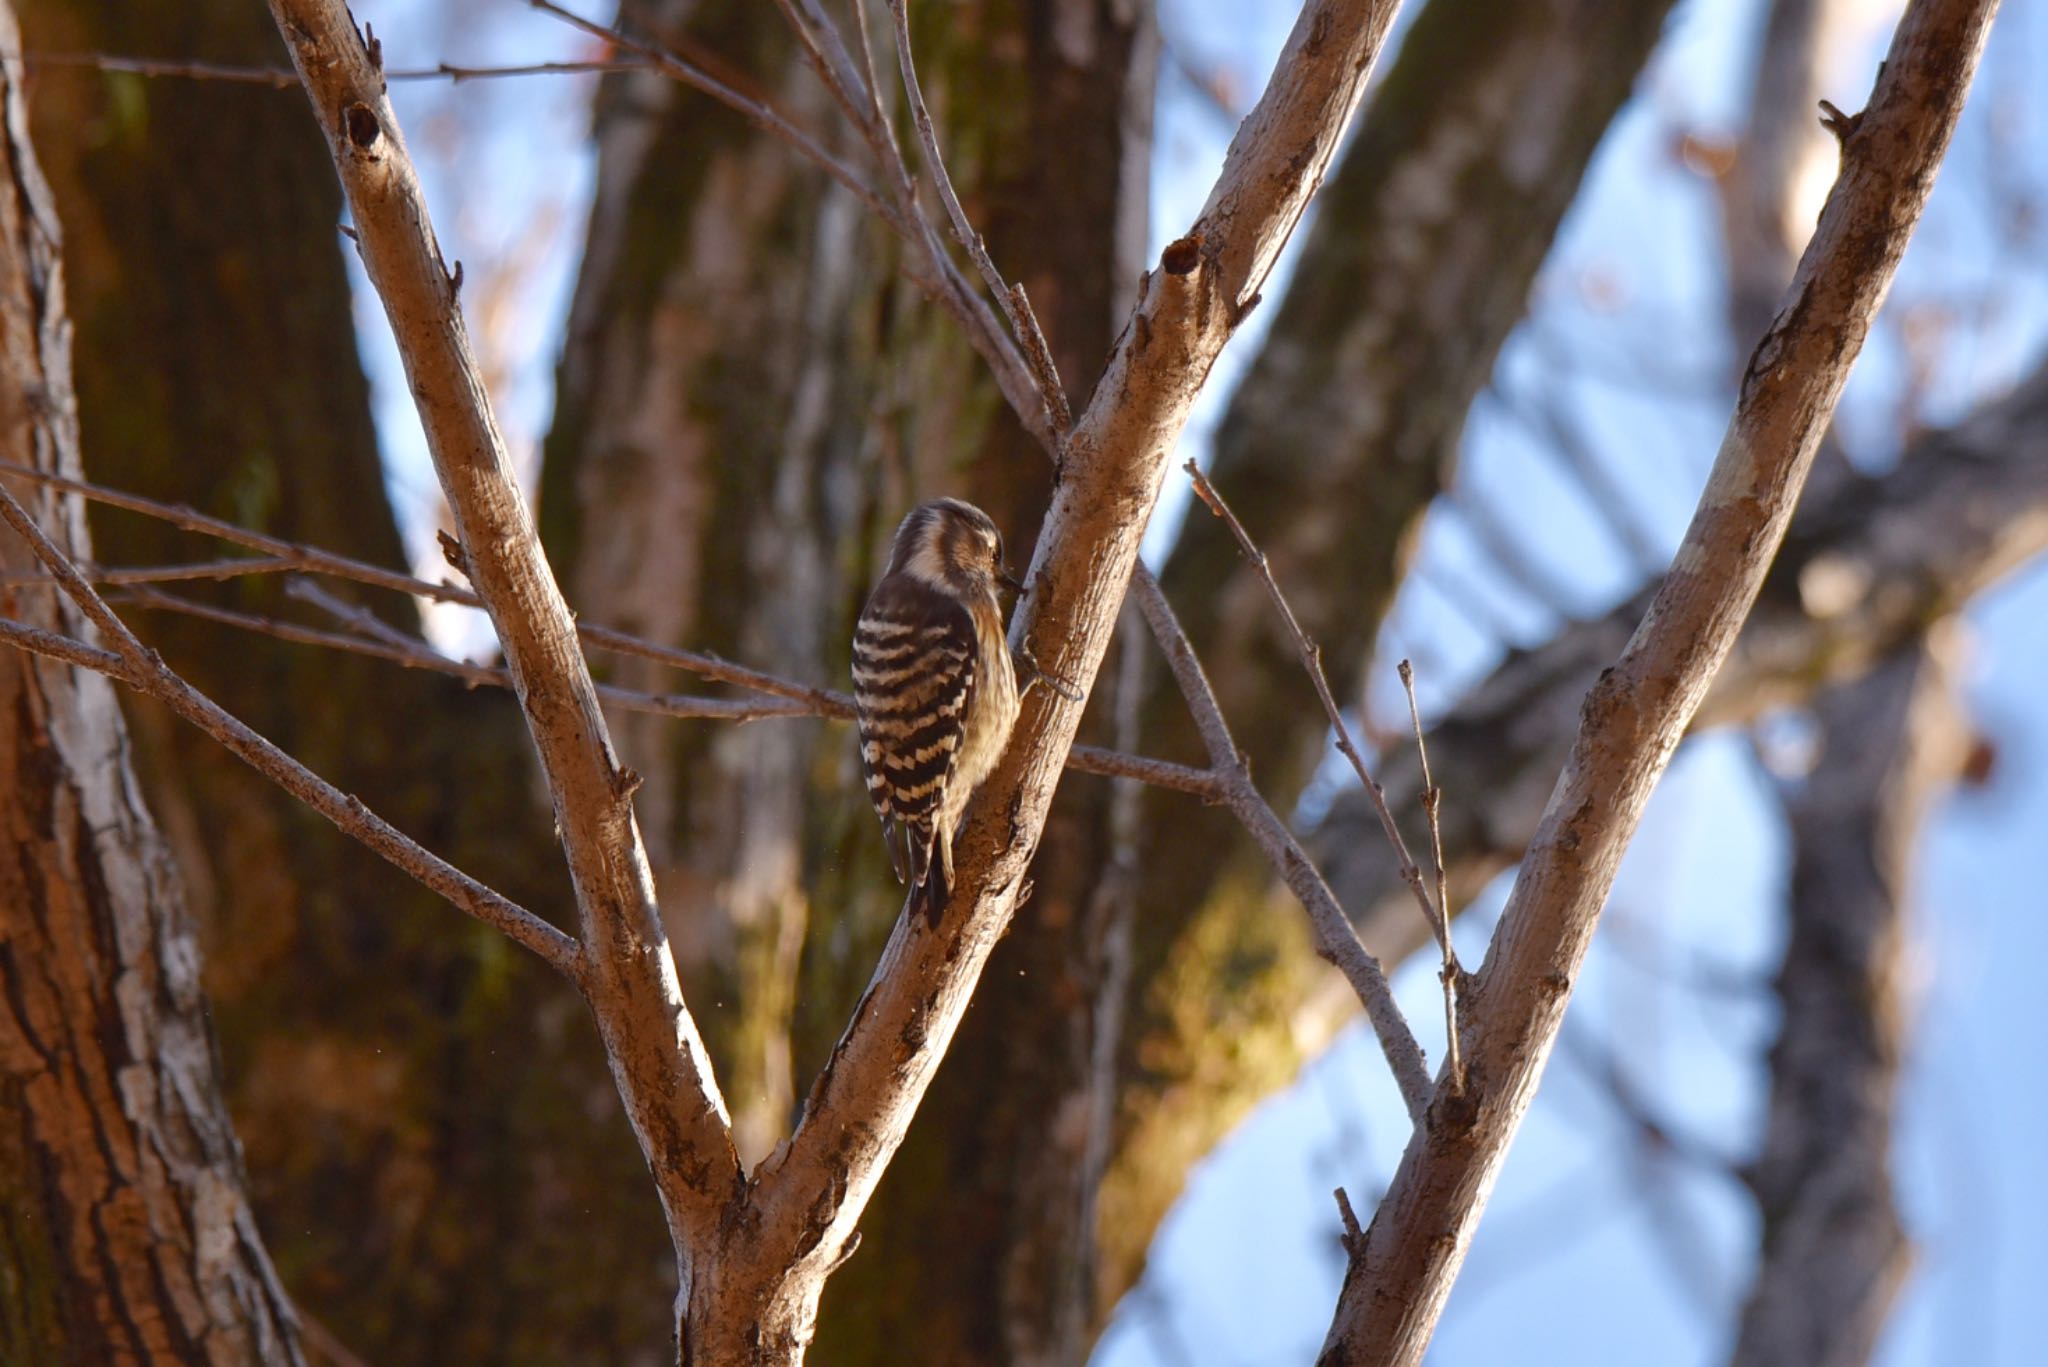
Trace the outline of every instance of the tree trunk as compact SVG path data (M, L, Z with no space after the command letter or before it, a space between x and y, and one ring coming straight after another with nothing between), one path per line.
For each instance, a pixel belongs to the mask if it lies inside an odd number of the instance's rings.
M250 1213L238 1143L224 1102L191 921L171 859L143 801L110 680L9 649L0 653L0 822L11 857L0 864L0 1211L0 1359L16 1365L106 1362L299 1363L298 1325ZM80 479L77 418L54 205L31 151L15 17L0 4L0 224L0 403L5 461ZM48 585L18 583L5 590L6 617L75 637L89 632L83 618ZM69 555L92 559L80 501L39 489L24 495L40 523ZM11 535L0 541L0 567L12 577L40 570L33 553Z
M1911 1248L1893 1200L1889 1161L1892 1122L1905 1035L1900 989L1908 938L1904 923L1912 855L1927 806L1958 772L1969 743L1954 697L1955 630L1938 626L1924 644L1908 647L1864 678L1826 691L1816 705L1820 750L1816 767L1787 801L1793 845L1788 941L1776 988L1784 1013L1771 1056L1771 1091L1762 1152L1750 1174L1762 1220L1762 1251L1732 1359L1740 1367L1858 1367L1869 1360L1911 1263Z
M673 1265L660 1213L581 1002L539 964L374 859L156 705L132 703L138 768L187 879L222 1041L231 1110L248 1153L253 1196L292 1294L352 1349L375 1361L657 1360L672 1336ZM69 237L80 407L89 467L101 481L396 568L403 564L359 364L332 168L299 91L52 69L38 76L33 115ZM181 673L331 781L511 898L562 919L568 890L522 722L509 695L161 613L137 626ZM31 48L287 66L264 7L231 0L181 5L35 0L26 17ZM96 518L97 545L110 561L156 564L212 558L218 547L129 515ZM186 595L249 612L294 616L276 580L248 579ZM396 626L417 626L410 601L366 590L360 599Z

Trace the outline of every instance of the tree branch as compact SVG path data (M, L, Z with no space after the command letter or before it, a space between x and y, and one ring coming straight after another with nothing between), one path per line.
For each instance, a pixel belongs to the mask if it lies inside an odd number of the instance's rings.
M699 1032L684 1003L632 808L636 778L618 764L577 636L512 471L408 154L384 92L383 77L341 0L271 0L271 7L328 141L353 217L362 261L388 315L465 556L466 570L492 620L541 761L577 898L585 960L582 985L595 1015L620 1092L662 1196L686 1286L694 1254L710 1244L743 1179L729 1132L729 1118Z
M1320 661L1320 651L1303 630L1268 563L1239 520L1192 459L1184 466L1194 484L1195 493L1213 514L1225 522L1286 627L1335 737L1337 748L1347 758L1379 818L1386 837L1399 862L1402 878L1409 886L1425 920L1448 950L1448 930L1444 912L1434 903L1388 805L1381 785L1371 775L1336 702Z
M1396 1003L1379 960L1369 952L1322 877L1291 832L1258 791L1189 640L1154 577L1141 565L1133 576L1132 593L1185 696L1223 788L1223 798L1293 892L1311 921L1319 955L1342 973L1366 1011L1413 1122L1422 1125L1433 1088L1422 1051Z
M224 64L198 61L164 61L100 52L24 52L18 57L27 67L76 67L156 78L170 78L259 85L281 90L295 89L299 84L298 74L289 68ZM385 70L386 80L408 82L446 80L458 85L463 81L544 75L590 75L653 69L652 61L551 61L501 66L470 66L441 62L432 67Z
M1868 109L1844 135L1843 166L1784 307L1749 361L1733 421L1674 565L1630 643L1586 698L1579 734L1497 931L1478 985L1468 1044L1468 1088L1455 1107L1434 1106L1429 1128L1414 1135L1360 1253L1352 1257L1322 1363L1420 1363L1491 1187L1532 1097L1614 873L1648 798L1757 595L1848 372L1926 201L1996 9L1995 0L1917 0L1901 22Z
M463 606L482 608L482 600L470 589L422 579L300 543L286 541L196 512L97 484L54 476L0 461L0 471L266 553L262 559L233 560L181 567L96 569L86 577L100 583L122 585L297 570ZM802 705L793 709L735 700L643 693L601 686L600 695L624 707L682 718L744 721L763 718L808 716L844 720L854 717L854 703L848 694L787 679L703 653L667 646L578 618L576 632L588 645L648 660ZM423 642L400 654L365 650L359 641L167 597L149 604L303 642L363 653L492 685L500 678L431 651ZM1213 801L1221 801L1221 788L1208 770L1093 746L1076 745L1068 755L1068 768L1100 776L1128 778ZM52 576L13 581L57 583Z

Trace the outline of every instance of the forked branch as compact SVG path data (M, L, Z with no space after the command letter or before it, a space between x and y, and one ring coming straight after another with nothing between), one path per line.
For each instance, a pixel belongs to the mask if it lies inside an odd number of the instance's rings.
M1155 578L1141 565L1133 576L1131 593L1160 647L1191 712L1223 790L1223 801L1255 840L1306 911L1315 934L1318 954L1342 973L1364 1007L1414 1124L1423 1124L1432 1089L1423 1053L1394 999L1380 961L1369 952L1323 878L1286 825L1258 791L1192 645Z

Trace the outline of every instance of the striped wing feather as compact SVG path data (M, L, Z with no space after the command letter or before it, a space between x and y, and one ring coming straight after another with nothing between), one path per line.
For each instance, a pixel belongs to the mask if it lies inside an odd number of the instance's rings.
M859 619L854 640L853 677L864 768L869 794L882 820L893 867L899 879L921 887L926 880L937 822L959 752L976 682L976 638L970 613L960 603L903 574L887 575L873 592Z

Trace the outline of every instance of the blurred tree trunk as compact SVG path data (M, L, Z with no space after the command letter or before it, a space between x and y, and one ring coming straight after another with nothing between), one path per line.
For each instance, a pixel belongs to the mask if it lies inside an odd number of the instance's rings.
M1779 1038L1771 1053L1771 1089L1763 1146L1749 1178L1762 1218L1761 1253L1731 1361L1743 1367L1858 1367L1870 1359L1913 1258L1893 1197L1889 1157L1905 1025L1900 995L1908 938L1904 924L1913 854L1928 806L1959 772L1969 744L1954 695L1955 628L1948 624L1859 680L1827 690L1814 706L1820 748L1815 767L1787 798L1793 850L1787 946L1776 985L1783 1012Z
M390 1362L660 1358L670 1335L671 1260L661 1219L579 1000L535 962L386 867L157 706L130 701L138 765L188 886L256 1207L292 1296L361 1355ZM86 467L101 481L390 566L403 565L357 355L333 172L297 91L53 69L38 76L32 114L66 231ZM522 724L509 698L442 678L155 613L138 626L176 669L310 766L458 864L532 908L566 908L567 891ZM130 0L33 0L24 14L30 48L281 66L284 56L263 6L227 0L169 6ZM208 560L219 547L139 518L95 512L95 544L112 564ZM293 615L275 579L190 588L189 596L257 613ZM365 591L361 599L396 625L417 625L411 602Z
M0 863L0 1212L0 1361L22 1366L86 1362L299 1363L296 1322L250 1213L239 1149L222 1095L216 1048L198 978L192 925L169 854L140 795L111 681L9 649L0 662L0 826L11 857ZM15 17L0 0L0 238L0 458L77 479L81 472L55 208L31 151ZM91 628L51 585L15 584L4 595L8 618L79 638ZM91 560L81 502L38 488L19 496L67 554ZM42 567L18 536L0 536L0 569L34 576Z
M1894 1200L1888 1159L1905 1029L1899 993L1907 941L1904 923L1912 861L1929 805L1959 770L1967 738L1955 693L1956 628L1940 622L1865 675L1822 690L1812 708L1819 744L1813 769L1786 798L1794 859L1787 908L1789 932L1776 987L1782 1010L1779 1036L1770 1055L1771 1091L1760 1153L1749 1178L1762 1222L1761 1251L1731 1360L1743 1367L1859 1367L1871 1358L1913 1258ZM1808 213L1801 194L1834 163L1836 149L1811 116L1825 64L1848 36L1853 7L1844 0L1774 0L1760 40L1749 122L1722 188L1729 262L1730 319L1738 350L1761 331L1791 275ZM1803 511L1813 521L1825 490L1859 479L1831 432Z

